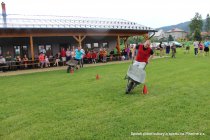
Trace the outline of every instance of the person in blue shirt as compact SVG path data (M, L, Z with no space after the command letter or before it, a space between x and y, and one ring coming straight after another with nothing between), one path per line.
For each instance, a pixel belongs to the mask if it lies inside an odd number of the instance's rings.
M210 41L207 41L207 39L204 43L204 51L206 56L209 55L209 51Z
M78 61L78 64L80 67L81 69L81 63L83 56L85 53L86 52L82 51L81 46L78 46L77 50L76 48L75 51L75 60ZM77 70L78 68L78 67L77 65Z

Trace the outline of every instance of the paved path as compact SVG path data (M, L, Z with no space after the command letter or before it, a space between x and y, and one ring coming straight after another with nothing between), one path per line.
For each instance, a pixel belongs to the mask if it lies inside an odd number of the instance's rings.
M45 68L41 69L41 68L36 69L20 70L14 71L0 72L0 77L3 76L10 76L14 75L27 74L39 72L55 71L56 70L67 70L67 66L58 66L60 67L55 67ZM108 65L115 64L128 63L132 61L127 60L125 61L114 61L105 63L89 64L85 64L84 67L88 67L99 66ZM152 59L155 59L160 58L160 57L155 57ZM163 57L161 57L161 58L165 58Z

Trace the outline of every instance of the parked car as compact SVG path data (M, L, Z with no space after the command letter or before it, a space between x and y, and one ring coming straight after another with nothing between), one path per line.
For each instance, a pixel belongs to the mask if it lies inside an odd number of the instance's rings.
M154 48L158 49L160 44L160 42L153 42L152 44L151 42L151 47ZM167 42L162 42L162 47L164 48L169 44Z
M174 42L176 46L177 47L182 47L182 44L176 41L170 41L169 44L171 47ZM153 42L152 44L151 42L151 47L158 48L160 43L161 42ZM168 44L168 42L162 42L163 47L167 46Z
M176 41L170 41L169 43L171 47L174 42L176 46L177 47L182 47L182 44Z

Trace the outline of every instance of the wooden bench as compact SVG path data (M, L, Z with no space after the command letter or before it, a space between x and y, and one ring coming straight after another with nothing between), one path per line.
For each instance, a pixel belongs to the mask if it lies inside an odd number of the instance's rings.
M8 70L9 66L7 65L3 65L5 66L0 66L0 71L3 71L4 72Z

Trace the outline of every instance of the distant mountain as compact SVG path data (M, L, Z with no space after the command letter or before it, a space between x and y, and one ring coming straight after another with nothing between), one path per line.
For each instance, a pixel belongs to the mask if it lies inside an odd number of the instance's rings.
M161 27L156 30L158 30L163 29L161 30L167 31L172 29L177 28L181 29L187 32L189 32L190 31L189 26L189 25L191 21L187 21L187 22L176 24L178 25L173 25Z
M172 29L178 28L183 30L187 32L190 32L189 23L190 25L191 21L188 21L174 25L166 26L158 28L155 30L160 30L161 29L165 31L168 31ZM202 29L204 32L204 26L206 22L206 19L204 19L203 22L203 29Z

